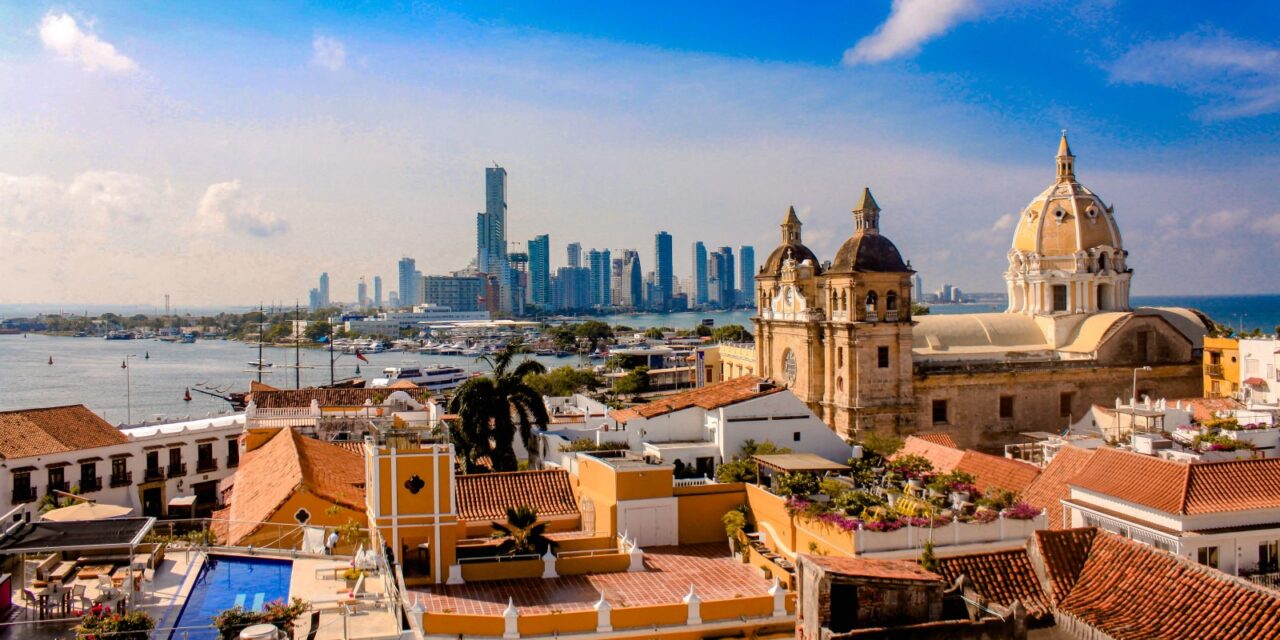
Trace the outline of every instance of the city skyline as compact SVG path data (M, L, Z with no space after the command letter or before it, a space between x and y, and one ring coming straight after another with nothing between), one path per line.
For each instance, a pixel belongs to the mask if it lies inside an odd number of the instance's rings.
M815 252L827 255L847 236L855 193L870 185L885 209L883 224L918 270L946 275L965 291L1000 290L997 278L1014 216L1050 175L1044 170L1059 129L1071 129L1082 176L1107 199L1133 236L1132 263L1150 273L1134 294L1258 293L1258 283L1280 282L1280 265L1244 265L1239 254L1264 254L1280 237L1274 170L1278 95L1274 4L1247 1L1228 10L1194 3L1040 3L948 3L928 25L888 1L790 12L767 6L706 21L713 8L664 6L652 15L685 15L677 28L655 28L652 17L622 6L580 11L440 5L404 13L274 7L222 13L185 5L150 11L111 1L84 8L0 6L0 222L10 259L0 266L0 303L151 303L168 293L195 306L251 304L255 299L296 299L325 268L338 283L386 270L387 256L416 255L423 273L446 273L474 254L475 168L499 163L512 173L509 239L573 235L587 247L641 245L615 241L643 224L672 233L674 273L691 273L689 242L700 237L719 246L769 246L785 207L796 204ZM61 245L67 229L74 229L74 260L45 248ZM1062 47L1038 47L1030 33L1062 33ZM365 242L345 242L357 226ZM223 284L251 281L255 291Z

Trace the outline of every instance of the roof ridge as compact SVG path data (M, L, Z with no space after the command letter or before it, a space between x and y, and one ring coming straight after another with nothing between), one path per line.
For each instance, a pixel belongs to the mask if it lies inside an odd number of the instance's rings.
M521 474L558 473L567 473L566 469L528 469L526 470L521 470L501 472L473 473L458 475L458 479L475 478L488 478L497 476Z
M82 403L70 403L72 404L45 406L43 407L33 407L16 409L0 410L0 414L21 413L26 413L36 411L43 411L81 407L88 408Z
M1181 502L1179 506L1179 513L1184 515L1187 514L1188 505L1190 500L1192 477L1192 465L1187 463L1184 473Z

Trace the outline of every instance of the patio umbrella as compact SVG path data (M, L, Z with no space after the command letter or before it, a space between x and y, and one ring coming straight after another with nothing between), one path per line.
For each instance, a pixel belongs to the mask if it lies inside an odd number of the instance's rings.
M132 513L132 508L91 502L80 502L73 505L52 510L42 515L42 519L48 521L73 521L110 519L128 515Z

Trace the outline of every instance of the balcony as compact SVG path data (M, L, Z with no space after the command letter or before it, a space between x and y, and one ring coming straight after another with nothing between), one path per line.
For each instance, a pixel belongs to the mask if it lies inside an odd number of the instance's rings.
M132 471L122 474L112 475L110 479L110 486L114 488L117 487L128 486L132 484Z
M37 500L37 489L34 487L21 488L15 487L12 492L12 503L17 504L31 502Z
M869 310L865 313L864 322L875 323L879 321L878 316L878 312Z
M1207 364L1203 366L1205 375L1216 378L1223 378L1223 366L1220 364Z
M60 482L50 482L47 489L48 494L51 495L58 491L68 493L69 491L69 485L65 480Z
M198 459L196 467L198 473L205 473L217 471L218 467L216 459L209 458L211 459Z
M885 313L885 322L898 322L898 312L895 308L894 310L887 310Z
M145 469L144 476L144 482L148 482L160 480L164 480L165 476L164 469L157 467L150 467Z
M176 464L169 464L167 470L167 474L169 478L173 478L185 476L187 472L187 465L184 463L180 463Z
M80 490L84 493L92 492L101 490L103 488L102 479L99 475L99 477L81 478L80 483Z

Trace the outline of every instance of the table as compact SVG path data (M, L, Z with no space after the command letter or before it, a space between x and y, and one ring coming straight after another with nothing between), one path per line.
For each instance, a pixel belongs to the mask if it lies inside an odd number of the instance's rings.
M70 609L70 598L71 590L51 585L47 586L33 588L32 593L37 599L37 605L39 608L41 617L45 617L51 612L52 606L50 599L56 597L59 609L64 613L69 613Z

